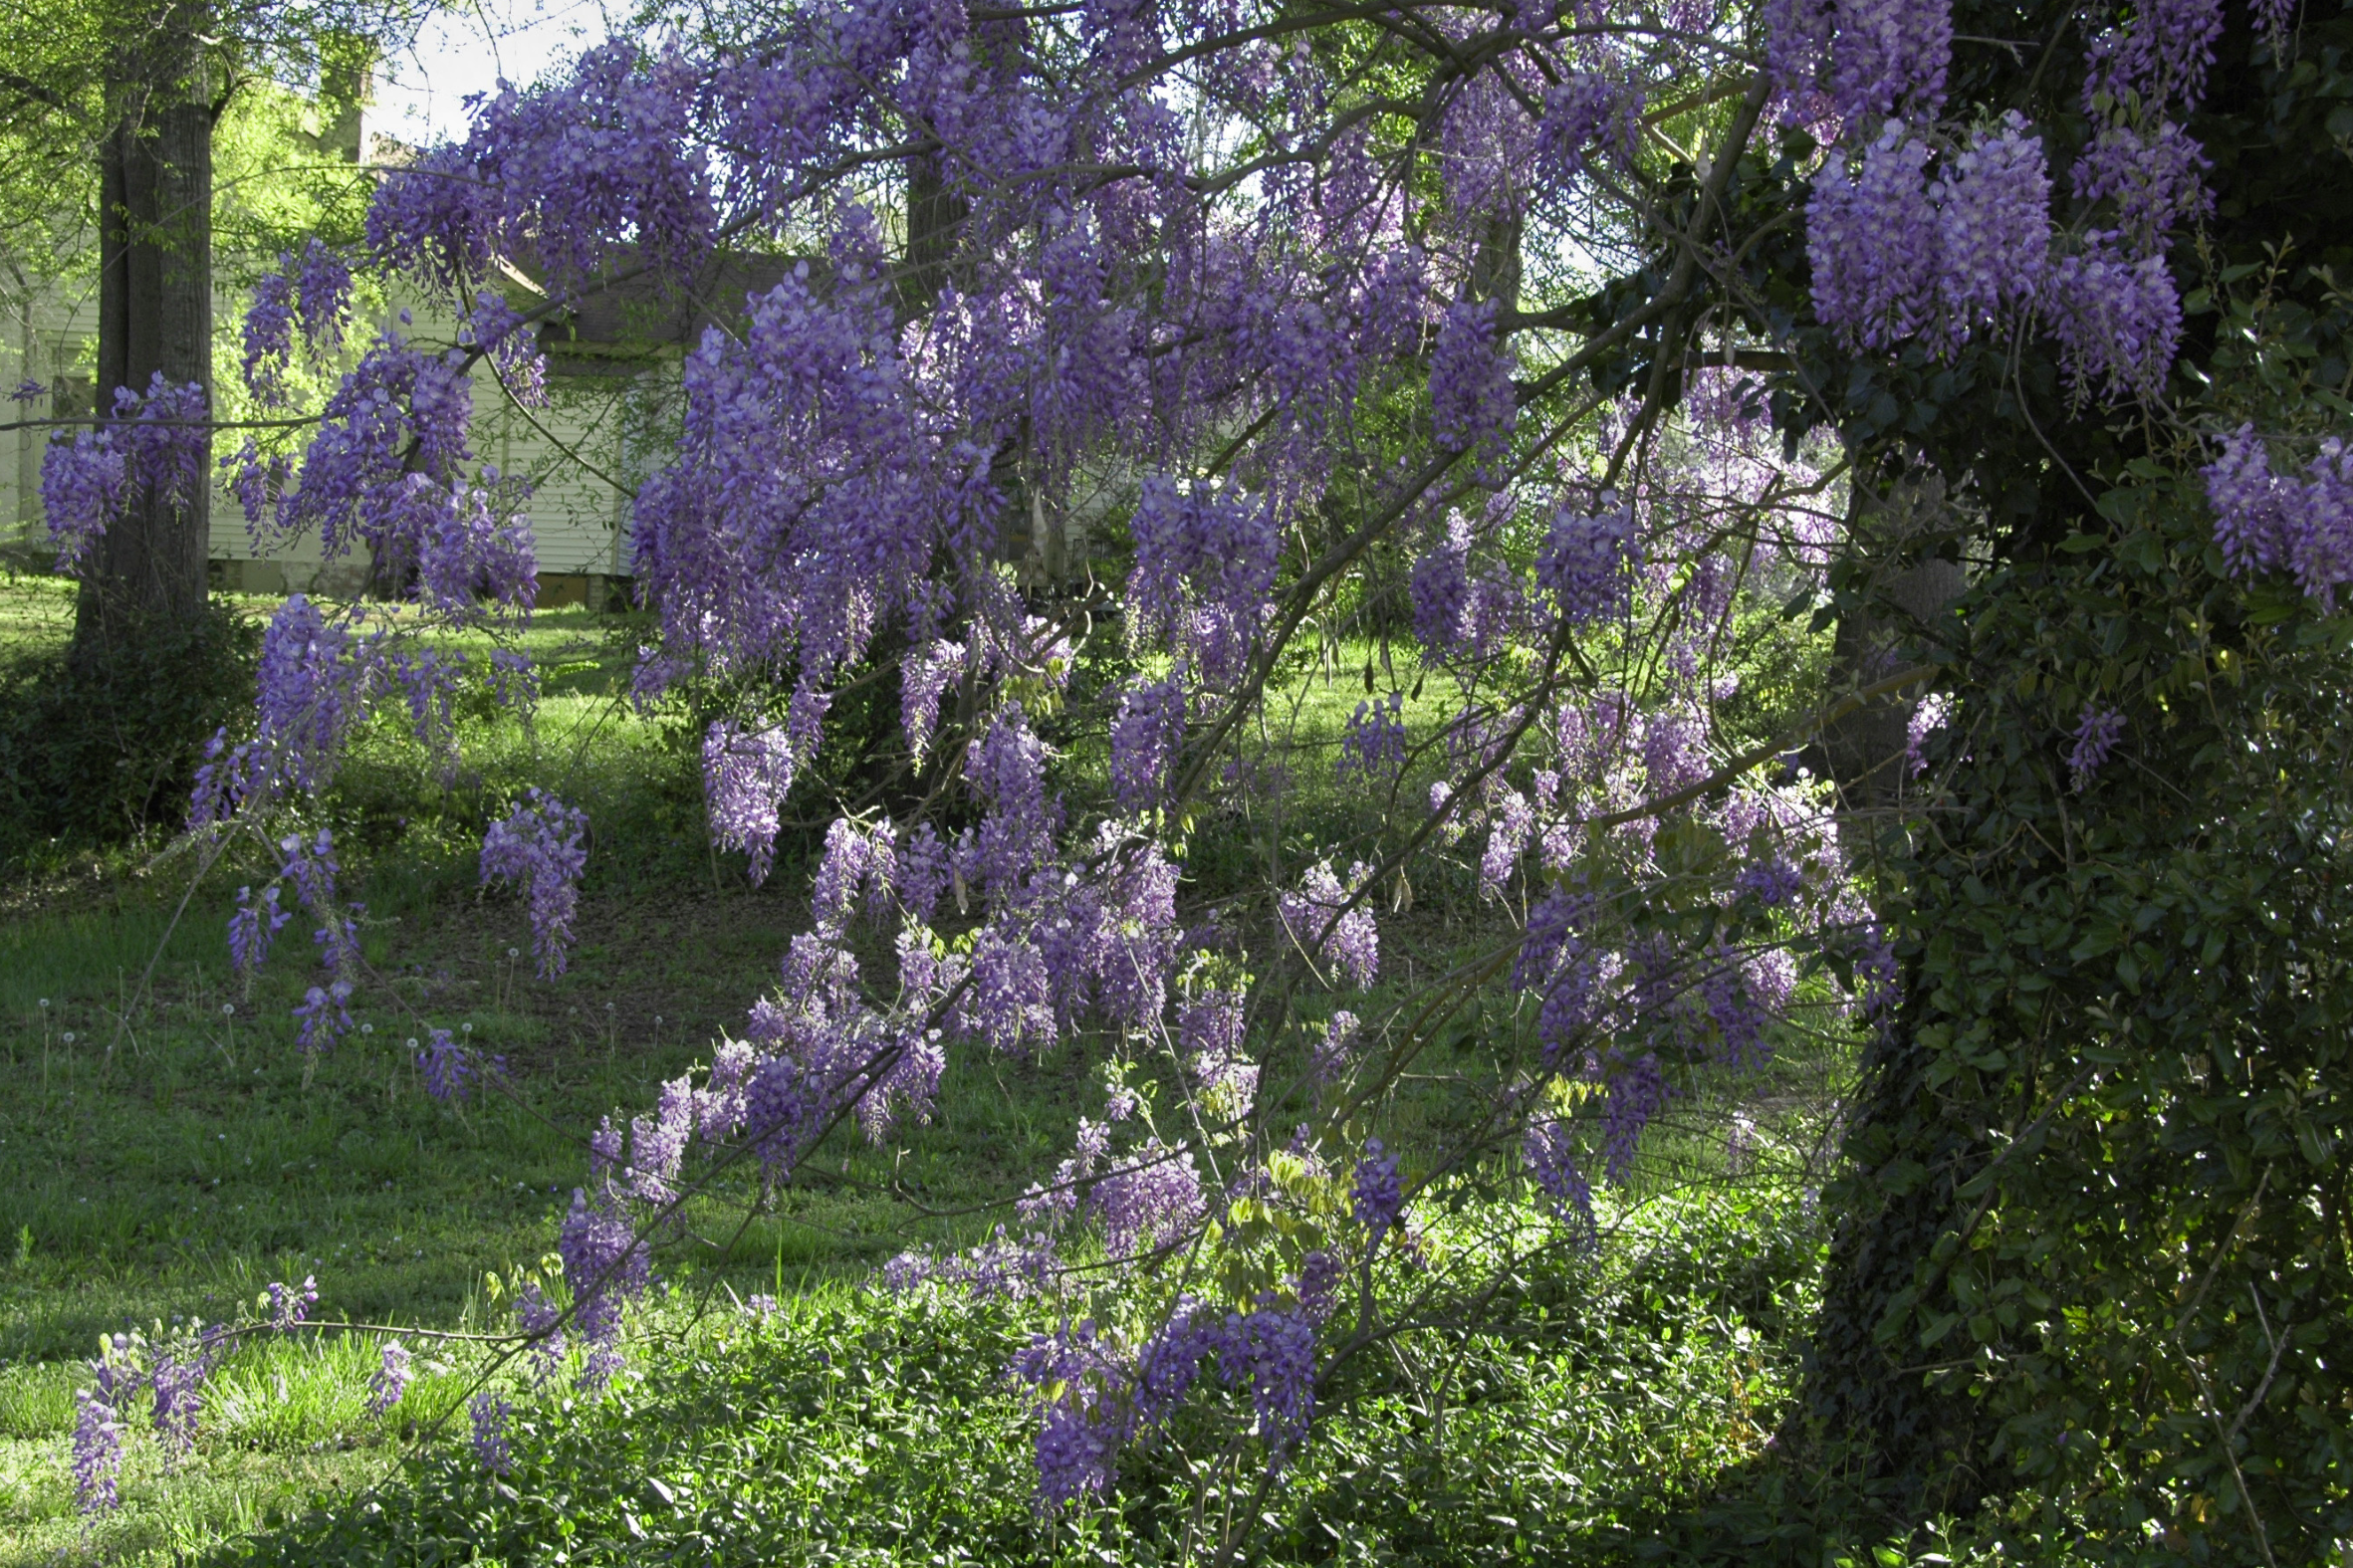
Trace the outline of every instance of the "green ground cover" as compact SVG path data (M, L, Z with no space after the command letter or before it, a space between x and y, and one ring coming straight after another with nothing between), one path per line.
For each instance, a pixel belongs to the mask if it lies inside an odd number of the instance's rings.
M756 890L705 839L690 732L619 703L641 627L575 609L540 616L522 639L548 694L527 724L484 702L464 707L465 768L444 774L385 728L365 737L321 810L366 911L360 1030L314 1063L298 1055L289 1011L315 969L299 922L249 989L231 983L222 931L235 889L273 870L259 848L236 849L207 871L150 843L54 862L7 888L0 978L0 1562L162 1561L215 1551L262 1561L1172 1560L1261 1507L1252 1550L1286 1561L1456 1561L1621 1556L1665 1532L1703 1530L1708 1499L1761 1462L1785 1409L1820 1246L1806 1186L1847 1057L1842 1040L1793 1041L1769 1072L1678 1106L1592 1256L1551 1247L1489 1318L1401 1339L1345 1371L1279 1506L1234 1493L1170 1445L1105 1506L1043 1519L1032 1507L1027 1412L1002 1372L1048 1310L878 1293L874 1267L903 1246L976 1240L1003 1213L984 1210L1061 1155L1099 1087L1071 1051L1024 1061L954 1056L934 1126L879 1150L842 1133L748 1222L741 1188L698 1201L660 1260L665 1290L634 1327L629 1373L600 1398L536 1386L469 1334L506 1328L520 1283L556 1275L549 1253L597 1116L636 1111L743 1016L801 922L806 841ZM269 1281L318 1277L321 1319L398 1327L419 1345L421 1381L388 1418L365 1409L376 1341L346 1331L242 1344L225 1365L195 1453L174 1463L143 1434L131 1443L122 1510L91 1528L75 1516L66 1446L99 1334L235 1312ZM1389 803L1335 781L1337 741L1381 649L1337 643L1294 670L1271 723L1289 727L1288 780L1199 830L1189 875L1210 887L1309 825L1378 834ZM474 884L480 826L531 783L585 805L597 827L570 974L535 978L520 905ZM1498 935L1463 874L1384 915L1384 1001L1397 999ZM436 1024L507 1060L504 1091L453 1107L424 1096L406 1042ZM459 1408L485 1378L517 1407L515 1475L482 1475ZM65 636L69 601L51 582L22 578L0 590L0 636L21 650ZM1399 1087L1404 1128L1448 1124L1469 1066L1441 1061ZM1474 1250L1534 1214L1486 1203L1434 1220L1429 1246ZM1725 1129L1736 1111L1762 1126L1764 1166L1737 1187L1726 1179ZM1074 786L1100 766L1100 736L1061 736ZM1408 704L1419 735L1441 699Z

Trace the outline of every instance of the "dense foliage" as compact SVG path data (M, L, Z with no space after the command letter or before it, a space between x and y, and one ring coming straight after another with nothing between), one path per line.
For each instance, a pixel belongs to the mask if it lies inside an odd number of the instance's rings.
M79 662L62 653L18 654L0 669L0 866L15 872L54 860L60 853L178 829L205 740L250 707L260 627L216 606L201 622L170 635Z

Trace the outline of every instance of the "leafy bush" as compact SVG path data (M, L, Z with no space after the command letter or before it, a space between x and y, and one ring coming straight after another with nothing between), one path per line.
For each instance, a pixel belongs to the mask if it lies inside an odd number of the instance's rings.
M478 1561L623 1563L1176 1561L1214 1555L1228 1531L1238 1560L1269 1562L1621 1560L1711 1493L1724 1466L1760 1456L1793 1387L1792 1328L1810 1308L1820 1235L1787 1192L1660 1199L1631 1214L1600 1253L1555 1251L1512 1281L1478 1320L1414 1330L1347 1363L1318 1394L1330 1411L1280 1491L1256 1496L1258 1474L1208 1462L1231 1422L1208 1410L1123 1463L1119 1486L1099 1503L1046 1513L1035 1505L1028 1392L1003 1376L1016 1351L1057 1320L1051 1306L836 1288L807 1292L764 1314L699 1316L683 1290L654 1318L643 1376L594 1399L517 1395L508 1474L488 1472L456 1428L373 1499L325 1508L220 1551L216 1565Z
M260 627L214 599L200 620L185 626L159 627L109 647L71 648L17 656L0 666L0 868L31 862L58 851L118 844L179 823L203 747L214 732L251 712Z

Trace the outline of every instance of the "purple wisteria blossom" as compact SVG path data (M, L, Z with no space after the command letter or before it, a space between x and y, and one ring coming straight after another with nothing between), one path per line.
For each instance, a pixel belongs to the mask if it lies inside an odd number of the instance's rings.
M461 327L461 340L480 346L490 360L504 389L520 404L531 409L548 405L547 362L535 335L525 318L500 294L485 291Z
M2168 232L2211 215L2214 198L2203 177L2212 164L2200 144L2177 124L2166 120L2147 132L2123 121L2104 125L2070 171L2076 197L2086 202L2113 201L2116 233L2133 255L2153 253Z
M86 1516L112 1511L119 1505L119 1477L122 1464L123 1426L115 1407L97 1392L82 1389L76 1393L77 1410L72 1445L72 1469L77 1505Z
M191 1326L176 1333L157 1348L148 1381L152 1392L152 1424L160 1445L176 1461L192 1453L203 1410L206 1382L222 1349L221 1333Z
M315 1276L306 1276L300 1287L273 1281L265 1287L262 1306L268 1326L279 1333L289 1332L303 1324L320 1297Z
M386 1340L380 1349L377 1368L371 1377L367 1407L370 1414L379 1418L388 1414L402 1399L410 1382L412 1365L411 1353L397 1338Z
M112 431L83 429L70 438L54 437L45 451L41 476L41 493L44 516L56 554L56 570L71 572L118 513L129 477L125 456L116 448Z
M2322 442L2301 483L2273 472L2269 447L2248 424L2226 439L2222 456L2204 470L2209 499L2216 516L2215 533L2231 571L2240 575L2284 568L2294 574L2300 588L2326 611L2334 611L2337 589L2353 582L2353 450L2334 436Z
M728 720L713 721L703 746L703 775L713 842L749 855L751 881L763 883L772 863L775 840L781 826L781 808L802 759L797 756L787 734L781 728L745 730Z
M280 406L288 399L285 379L295 355L297 330L314 357L331 352L342 344L350 304L352 275L347 261L315 236L307 242L299 265L291 253L281 254L278 267L257 281L243 325L243 373L246 385L265 406Z
M490 1473L503 1476L511 1472L513 1467L511 1448L507 1429L512 1410L511 1404L493 1390L483 1389L476 1394L470 1404L471 1444L478 1462Z
M1169 1149L1151 1137L1094 1183L1087 1202L1102 1222L1105 1252L1116 1259L1162 1250L1190 1232L1205 1211L1205 1202L1191 1152Z
M1489 461L1517 424L1517 396L1512 382L1513 362L1510 353L1498 340L1495 303L1463 303L1450 308L1441 326L1433 352L1430 384L1435 435L1442 446L1479 455L1481 462Z
M602 1387L620 1367L619 1342L624 1308L642 1294L650 1278L648 1245L615 1196L605 1191L592 1200L586 1190L576 1189L571 1207L560 1232L558 1249L575 1306L574 1320L588 1352L580 1377L585 1387Z
M1394 784L1404 769L1408 754L1408 736L1403 717L1404 695L1393 690L1384 698L1365 699L1358 704L1341 739L1337 775L1343 783L1353 776L1372 787Z
M536 1380L543 1385L549 1383L561 1367L568 1350L567 1340L562 1328L563 1312L544 1292L537 1280L525 1283L517 1302L517 1328L527 1338Z
M315 986L307 989L304 1001L292 1010L298 1024L297 1049L307 1055L316 1054L331 1048L354 1027L348 1006L354 990L350 983L339 979L324 987Z
M2122 712L2086 703L2072 736L2072 743L2067 762L2073 788L2079 793L2087 788L2092 779L2104 765L2124 732L2125 720Z
M1557 1215L1584 1235L1591 1236L1595 1227L1590 1186L1577 1161L1574 1136L1568 1125L1555 1117L1539 1116L1529 1122L1523 1144L1524 1157L1539 1191L1550 1201Z
M1404 1196L1396 1157L1386 1153L1380 1139L1367 1139L1362 1156L1356 1165L1351 1191L1351 1213L1371 1233L1375 1241L1402 1223Z
M1867 123L1898 112L1933 117L1942 109L1952 46L1951 0L1847 0L1830 8L1837 24L1830 40L1830 82L1841 116L1850 124Z
M1135 813L1149 809L1163 800L1172 782L1172 771L1183 741L1186 697L1181 679L1173 675L1161 681L1141 684L1123 693L1110 731L1110 770L1115 795L1122 809Z
M2013 110L1993 126L1980 130L1944 169L1936 193L1941 223L1939 292L1946 332L1955 341L1977 334L2010 308L2034 299L2046 273L2051 242L2050 189L2040 137L2030 134L2023 116Z
M281 886L274 882L264 888L260 900L253 900L251 886L241 886L236 896L236 906L229 923L228 936L233 972L247 981L266 959L277 934L291 919L291 912L280 906Z
M2180 293L2161 256L2151 255L2132 262L2096 255L2063 257L2054 264L2045 292L2047 327L2063 347L2062 364L2078 395L2097 394L2112 400L2156 397L2174 363L2183 327Z
M1615 81L1598 72L1574 72L1544 92L1542 116L1535 131L1534 152L1539 166L1554 179L1567 180L1598 159L1630 160L1639 140L1644 95L1638 85Z
M527 887L534 949L540 977L551 980L564 972L587 854L584 838L588 827L587 814L534 786L506 817L492 824L485 834L480 859L480 880L485 886L495 878Z
M504 1058L486 1055L460 1042L448 1028L430 1028L426 1042L421 1047L411 1038L412 1061L419 1073L427 1095L443 1103L463 1100L481 1080L504 1073Z
M1368 899L1354 896L1371 873L1361 862L1351 867L1348 884L1344 886L1326 861L1308 869L1298 892L1282 894L1278 906L1293 937L1344 975L1359 990L1371 989L1379 966L1377 922Z
M1639 551L1633 509L1606 493L1590 507L1567 501L1554 511L1537 558L1536 580L1561 618L1574 626L1624 614L1630 605Z
M1816 176L1807 208L1807 242L1815 313L1859 348L1886 349L1931 330L1937 323L1937 290L1942 273L1942 225L1928 187L1929 142L1894 119L1862 149L1859 170L1849 174L1843 156L1833 156Z

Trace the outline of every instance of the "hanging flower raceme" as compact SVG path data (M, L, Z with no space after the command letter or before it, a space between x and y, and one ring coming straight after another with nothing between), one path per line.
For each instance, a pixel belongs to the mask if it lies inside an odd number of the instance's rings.
M173 512L187 508L206 479L210 413L205 389L198 383L172 384L157 370L143 394L126 387L115 390L112 421L52 438L44 454L40 487L45 517L60 572L72 573L126 507L144 497Z
M1298 892L1282 894L1279 908L1292 936L1341 973L1359 990L1370 990L1379 968L1377 921L1362 890L1371 870L1360 862L1352 866L1344 886L1326 861L1309 869Z
M1205 485L1186 487L1159 475L1145 480L1129 526L1135 545L1135 563L1126 588L1131 640L1166 639L1196 678L1215 689L1237 680L1258 639L1261 617L1278 568L1278 531L1272 500Z
M479 879L486 885L496 877L524 887L528 893L534 952L542 978L552 979L564 973L587 851L584 839L588 829L587 814L534 786L505 818L492 824L484 836Z
M243 375L246 386L264 406L282 406L289 398L286 378L295 360L297 332L312 358L323 357L341 346L350 310L352 275L347 261L315 236L307 242L299 264L291 253L282 253L277 268L257 281L243 325Z

